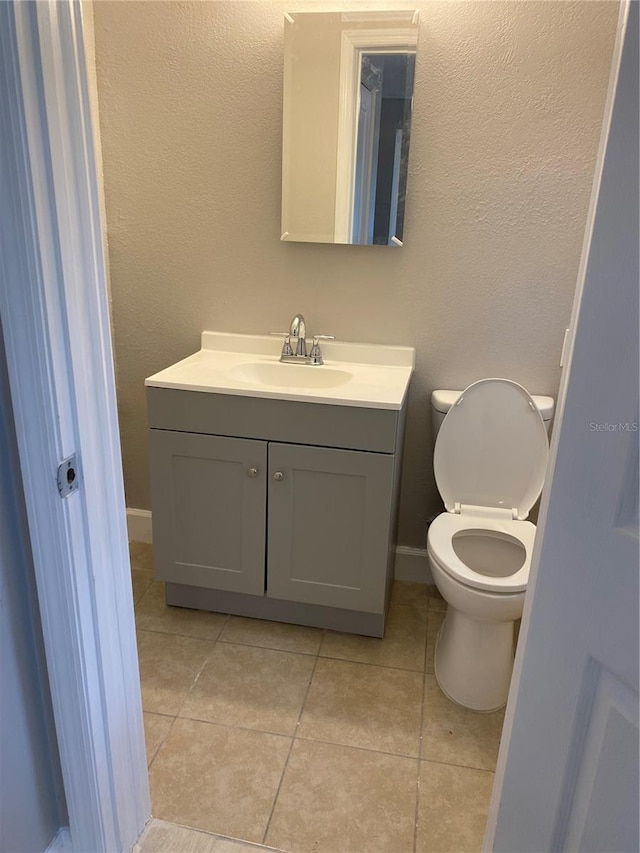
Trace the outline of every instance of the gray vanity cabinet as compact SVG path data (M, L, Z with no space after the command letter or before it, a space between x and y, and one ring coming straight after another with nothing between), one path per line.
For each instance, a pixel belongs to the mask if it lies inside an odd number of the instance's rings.
M155 574L158 579L197 586L262 596L265 588L265 518L267 443L259 441L154 429L150 431L150 446L153 501L153 529Z
M148 387L147 394L150 434L154 556L156 577L166 581L166 600L170 604L382 636L393 573L396 513L404 412L262 399Z
M393 484L393 457L383 454L357 452L340 449L269 443L269 466L267 594L274 598L356 610L375 612L384 600L389 535L391 522L390 507Z

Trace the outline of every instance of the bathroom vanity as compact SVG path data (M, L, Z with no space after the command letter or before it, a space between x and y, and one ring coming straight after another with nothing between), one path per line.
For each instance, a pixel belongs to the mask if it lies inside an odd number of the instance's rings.
M407 390L414 363L413 348L327 342L324 346L324 365L283 364L278 361L280 342L271 337L203 332L201 351L146 380L150 446L155 576L165 581L168 604L382 636L393 571L398 496Z

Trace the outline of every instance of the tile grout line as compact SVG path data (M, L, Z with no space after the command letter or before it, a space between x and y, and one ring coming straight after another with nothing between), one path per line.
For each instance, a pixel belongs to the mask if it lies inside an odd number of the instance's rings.
M163 714L158 714L162 716L172 717L172 721L165 735L156 749L151 760L147 765L147 775L149 776L150 770L158 755L162 747L167 740L179 716L180 712L184 706L201 673L213 653L217 640L216 636L209 652L206 656L204 661L194 678L186 694L182 703L177 710L175 715ZM150 711L146 713L159 713ZM145 709L143 708L143 714Z
M147 775L149 776L150 771L152 766L156 759L162 747L166 741L170 734L172 730L177 719L177 715L171 718L171 723L165 735L159 744L154 752L152 757L147 766Z
M430 626L432 623L432 618L435 617L435 621L443 621L446 612L434 610L432 611L428 611L427 618L427 637L425 659L425 665L424 672L429 675L435 675L435 647L439 630L438 631L433 639L433 655L431 655L430 650L429 638ZM429 659L432 658L432 663Z
M182 638L196 640L204 642L212 642L216 643L218 641L218 637L213 638L210 636L205 637L182 633L174 631L159 630L155 629L136 626L136 631L153 634L160 634L164 636L180 637Z
M429 629L428 631L429 620L427 611L425 638L424 664L422 694L419 741L418 746L418 755L416 775L416 796L414 818L413 847L413 853L417 853L417 845L419 814L421 775L421 761L424 733L425 704L426 694L426 675L427 659L429 643Z
M174 631L162 630L151 628L137 627L137 630L147 633L160 634L164 636L172 636L203 641L211 641L225 645L234 645L252 648L258 648L270 651L275 651L294 654L306 657L313 657L317 656L317 652L303 652L292 649L279 648L271 646L265 646L253 643L241 642L234 640L228 640L221 638L220 634L213 641L211 637L196 636L192 634L186 634ZM230 614L216 614L222 616L227 619ZM226 623L222 625L220 633L223 631Z
M262 645L234 640L227 640L218 636L214 642L226 645L234 645L252 648L259 648L264 650L288 653L308 657L316 657L341 663L350 663L379 668L396 670L401 672L424 673L424 663L422 668L413 668L383 664L362 660L324 655L319 652L304 652L293 649ZM168 636L177 636L185 638L206 641L212 638L197 636L189 634L140 627L136 630L148 633L156 633Z
M143 707L143 713L147 714L151 714L151 715L164 717L168 718L173 719L175 715L169 713L157 711L151 711L145 710Z
M384 755L395 758L400 758L415 761L421 760L419 755L412 755L400 752L394 752L353 744L301 736L255 728L190 716L177 716L180 720L184 720L202 723L207 725L247 732L253 732L279 738L290 738L304 742L321 744L341 747ZM464 765L450 765L454 766L465 767L469 769L483 769ZM430 763L445 764L449 763L429 759Z
M242 646L244 647L257 648L269 651L275 651L300 655L307 657L318 657L318 652L305 652L294 649L287 649L278 647L261 645L256 643L243 642L236 640L229 640L221 638L218 640L221 644Z
M273 802L262 839L262 844L266 846L266 840L276 806L282 786L284 778L289 762L295 741L296 741L297 730L300 723L315 674L319 659L319 651L324 641L324 631L323 636L309 680L305 694L301 705L296 724L287 756Z
M420 758L420 762L424 763L435 764L447 767L452 767L465 770L471 770L476 772L487 773L491 775L495 775L495 770L491 770L486 768L482 768L470 765L458 764L457 763L440 761L433 759L426 759Z
M334 741L289 734L244 726L189 716L181 716L177 715L175 719L197 722L222 728L248 732L253 732L279 738L289 738L303 742L333 746L362 751L391 757L423 762L462 769L474 770L494 774L496 770L471 764L466 764L429 758L422 758L419 753L415 755L400 752L396 752L364 746L357 744Z
M213 642L210 650L201 666L198 670L190 686L185 695L183 700L176 713L176 720L180 715L180 714L199 679L205 667L211 659L218 641L219 633ZM224 627L223 623L220 633Z
M217 642L217 637L213 641L211 636L206 637L183 633L174 631L162 630L137 626L137 631L141 631L145 633L158 634L165 636L172 636L203 641L210 641Z
M353 663L376 667L384 669L393 669L403 672L424 673L424 663L422 668L412 668L395 666L388 664L383 664L361 660L356 660L352 658L336 657L322 654L318 656L325 660L329 660L346 663Z
M303 742L322 744L330 746L336 746L348 749L358 750L391 757L405 759L412 761L419 761L419 755L414 755L398 752L391 752L386 750L376 749L351 743L346 743L302 736L294 735L294 739Z
M177 719L197 722L222 728L248 732L253 732L279 738L290 738L304 742L328 745L363 751L392 757L418 761L445 766L478 771L494 774L496 770L485 767L481 767L475 764L468 764L452 761L445 761L432 758L422 758L420 748L415 755L370 747L357 744L315 738L282 732L278 732L207 719L201 717L187 716L182 716L178 713L175 718L170 715L160 715L172 719ZM423 741L421 736L418 741Z
M267 853L287 853L284 850L263 845L258 842L249 841L237 837L200 828L176 821L169 821L164 819L152 817L146 826L143 835L151 828L152 824L156 823L156 829L160 823L169 829L170 833L176 828L196 835L205 836L216 841L225 841L230 842L234 845L242 846L242 851L246 848L256 849L254 851L267 851ZM147 847L148 840L140 838L133 849L132 853L155 853ZM208 852L214 848L207 847Z
M303 737L298 734L298 729L302 716L304 712L311 686L311 681L305 696L294 735L294 740L298 740L331 745L343 746L347 748L360 749L370 752L404 758L420 760L420 753L419 749L416 756L407 755L406 753L399 753L351 744L339 743L335 741L325 740L308 737ZM312 681L316 670L318 661L323 660L367 666L375 666L381 669L393 669L400 672L410 672L416 674L420 671L412 670L406 670L395 667L387 667L376 664L369 664L358 661L352 661L339 658L329 658L321 655L322 642L318 654L318 660L312 674ZM423 668L423 694L424 696L424 666ZM427 636L425 631L425 647L427 640ZM326 635L326 630L322 641Z

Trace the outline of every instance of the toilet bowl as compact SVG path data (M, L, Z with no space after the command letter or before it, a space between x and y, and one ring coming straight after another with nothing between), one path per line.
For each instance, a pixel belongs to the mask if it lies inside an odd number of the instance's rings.
M435 676L442 690L454 702L472 710L488 712L501 708L506 702L513 667L514 623L522 614L536 527L525 518L541 493L548 455L547 430L541 411L550 419L553 408L552 398L534 398L521 386L505 378L478 381L462 392L434 392L434 409L448 393L449 409L438 429L434 455L434 474L447 511L437 516L428 529L427 548L433 580L449 606L436 643Z

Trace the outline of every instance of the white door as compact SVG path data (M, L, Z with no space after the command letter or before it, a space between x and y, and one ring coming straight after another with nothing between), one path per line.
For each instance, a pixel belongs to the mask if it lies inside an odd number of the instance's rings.
M376 175L373 168L374 162L374 148L377 148L377 140L379 125L379 111L377 107L378 93L361 82L360 87L358 130L356 153L353 211L352 241L357 244L372 243L373 225L373 212L375 200L375 181Z
M556 433L553 437L549 487L543 501L537 548L526 606L484 849L500 851L584 851L638 853L638 845L638 172L638 3L628 8L623 7L593 198L573 317L569 377L561 389Z
M78 852L131 850L150 815L150 808L130 572L107 297L82 24L83 3L52 0L30 3L0 1L0 314L43 639L69 824L68 831L57 837L56 848ZM0 476L4 476L5 455L0 451ZM5 711L4 696L0 698L0 713Z

